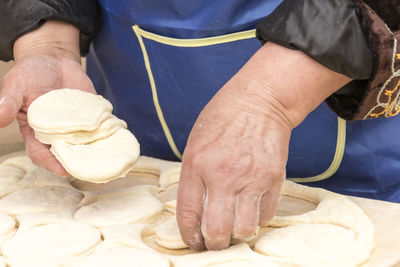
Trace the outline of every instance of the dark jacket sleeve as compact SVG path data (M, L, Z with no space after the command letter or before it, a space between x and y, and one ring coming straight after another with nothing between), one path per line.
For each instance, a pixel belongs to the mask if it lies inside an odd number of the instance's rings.
M90 43L100 24L100 9L96 0L0 0L0 60L7 61L13 59L13 45L16 39L26 33L39 27L47 20L58 20L70 23L74 25L80 29L80 47L82 55L85 55L88 51Z
M284 0L278 8L261 22L257 28L257 36L263 43L270 41L292 49L299 49L321 64L335 71L346 75L354 79L353 81L329 97L326 102L337 115L347 120L355 120L394 116L400 113L399 87L400 73L400 52L399 41L400 33L399 29L400 23L400 0L328 0L324 1L316 0Z

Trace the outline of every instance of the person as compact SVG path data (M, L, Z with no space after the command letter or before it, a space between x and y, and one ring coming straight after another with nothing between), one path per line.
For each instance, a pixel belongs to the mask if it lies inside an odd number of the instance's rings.
M172 160L183 159L178 196L177 218L183 240L193 249L222 249L229 245L231 238L245 238L252 234L258 225L266 226L276 210L284 177L341 193L400 202L400 143L398 138L399 88L400 67L398 1L336 0L324 1L312 0L282 1L276 0L170 1L52 0L1 1L0 56L2 60L14 59L15 65L0 84L0 127L4 127L17 118L26 144L27 153L36 164L63 176L68 174L45 145L38 142L27 122L26 111L34 99L50 90L67 87L102 94L114 104L114 114L125 120L141 144L142 154ZM80 64L80 57L87 52L87 76ZM327 105L339 116L328 110Z

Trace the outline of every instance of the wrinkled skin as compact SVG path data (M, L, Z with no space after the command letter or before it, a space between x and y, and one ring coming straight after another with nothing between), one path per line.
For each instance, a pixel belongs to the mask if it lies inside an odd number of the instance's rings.
M193 127L183 155L181 178L178 192L177 219L183 240L191 249L223 249L229 245L231 238L241 239L252 235L257 226L266 226L277 209L281 187L284 179L291 130L295 127L326 98L352 79L329 70L311 59L301 52L284 48L272 43L266 43L244 66L211 100L202 111ZM17 118L26 144L27 153L34 163L63 176L67 175L66 171L50 152L48 146L40 143L34 137L33 131L27 123L26 113L31 101L52 89L68 87L95 93L93 85L79 64L79 31L72 25L55 21L47 21L42 27L19 38L14 45L14 54L16 64L0 83L0 127L4 127Z
M4 77L0 85L0 96L2 103L0 106L0 128L10 124L16 117L25 143L27 153L34 163L40 166L63 176L69 175L66 171L49 151L49 146L41 143L34 137L33 129L28 125L27 118L27 111L29 106L36 98L52 89L63 88L74 88L95 93L94 87L79 63L74 60L68 59L59 59L47 56L31 56L17 62L10 72Z

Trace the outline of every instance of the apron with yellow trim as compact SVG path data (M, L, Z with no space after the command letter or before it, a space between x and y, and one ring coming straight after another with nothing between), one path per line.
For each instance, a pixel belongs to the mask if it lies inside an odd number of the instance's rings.
M114 114L126 121L140 143L142 154L177 161L182 155L190 131L200 111L220 88L232 77L261 45L255 38L255 28L259 20L268 15L279 4L281 0L221 0L217 1L183 0L137 0L121 1L101 0L103 24L91 47L87 60L88 73L98 91L114 104ZM400 129L400 118L346 123L331 112L324 103L292 132L286 175L296 181L346 194L400 202L400 142L397 137Z

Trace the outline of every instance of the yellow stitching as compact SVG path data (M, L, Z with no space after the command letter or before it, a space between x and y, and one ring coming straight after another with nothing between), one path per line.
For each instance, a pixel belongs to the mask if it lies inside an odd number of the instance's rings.
M397 59L400 60L400 54L396 54Z
M255 29L219 36L203 38L193 39L180 39L167 37L148 32L142 29L135 25L134 30L138 31L142 37L164 44L173 46L182 47L195 47L208 46L225 43L247 39L255 38L256 34L255 33Z
M395 92L399 89L400 83L400 79L399 81L393 90L386 90L384 91L386 96L388 96L388 101L387 101L385 109L381 112L377 113L371 113L370 116L372 118L376 118L388 112L387 116L391 117L396 115L399 114L400 110L399 108L394 114L393 112L393 108L394 110L395 106L394 102L397 102L398 96L393 100L393 104L392 101L392 97Z
M168 127L164 119L161 108L158 102L156 87L151 69L149 60L145 46L143 42L142 37L161 43L168 45L180 47L193 47L208 46L241 40L255 38L255 30L246 31L219 36L197 39L179 39L162 36L142 30L137 24L132 27L139 41L143 54L146 68L149 78L153 95L154 104L165 134L171 148L177 157L181 158L182 156L176 147ZM296 182L314 182L326 179L333 175L339 168L344 154L346 134L346 121L338 117L338 129L336 149L331 165L322 173L313 177L301 178L287 178Z
M137 26L132 27L136 35L140 45L143 55L145 65L148 75L152 92L153 100L154 105L160 122L165 135L170 146L174 154L180 159L182 159L182 155L179 151L173 139L164 117L163 114L162 110L159 103L158 98L157 92L154 79L150 65L150 63L146 49L139 31Z
M328 169L322 173L318 175L310 177L304 178L287 178L287 179L298 183L311 182L315 182L327 179L328 178L334 174L339 168L341 164L343 157L345 148L346 132L346 121L338 117L338 128L336 148L335 154L332 162Z

